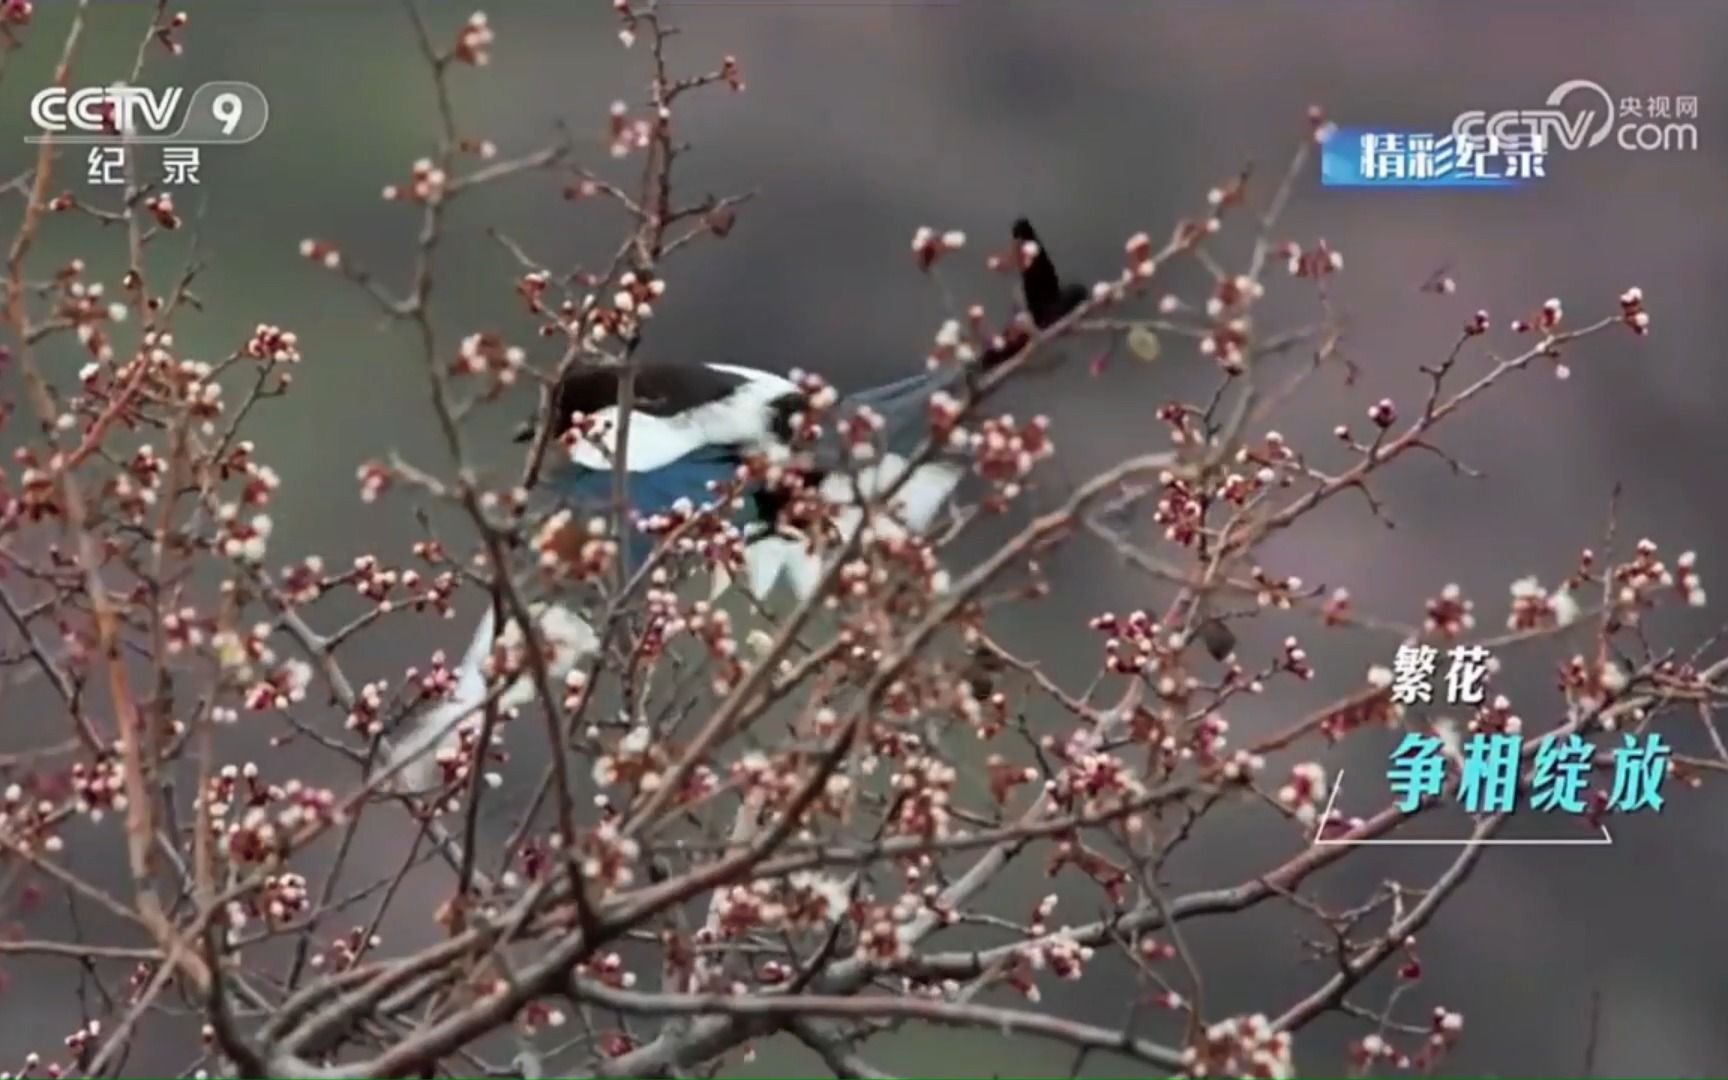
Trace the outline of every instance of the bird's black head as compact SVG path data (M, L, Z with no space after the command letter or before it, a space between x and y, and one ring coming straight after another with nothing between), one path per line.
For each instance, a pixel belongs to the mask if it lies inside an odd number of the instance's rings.
M622 370L616 366L582 362L564 374L553 394L550 438L558 438L568 430L574 413L591 414L617 404ZM654 380L654 374L658 369L653 365L639 365L636 382L638 410L650 411L644 392ZM533 441L537 421L531 420L518 430L515 437L518 442Z

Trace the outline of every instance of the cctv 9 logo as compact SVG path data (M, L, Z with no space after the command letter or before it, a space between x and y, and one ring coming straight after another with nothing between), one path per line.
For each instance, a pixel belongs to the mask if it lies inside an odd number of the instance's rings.
M73 90L54 86L38 92L30 102L30 118L41 134L26 137L26 141L39 143L50 137L68 142L95 143L126 141L141 143L247 143L259 137L267 123L270 108L261 90L251 84L233 80L202 84L192 94L177 128L173 123L186 92L178 86L159 89L126 86L90 87Z

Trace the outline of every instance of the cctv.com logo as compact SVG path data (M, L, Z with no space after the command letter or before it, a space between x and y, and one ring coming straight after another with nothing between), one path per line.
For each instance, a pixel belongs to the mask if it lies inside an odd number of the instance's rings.
M1452 132L1459 141L1481 146L1483 139L1494 139L1505 145L1531 144L1574 150L1596 148L1612 138L1619 148L1631 151L1689 151L1698 149L1697 97L1623 98L1618 110L1614 98L1600 84L1588 79L1572 79L1557 86L1549 95L1544 108L1504 110L1489 114L1481 109L1462 112L1454 121Z

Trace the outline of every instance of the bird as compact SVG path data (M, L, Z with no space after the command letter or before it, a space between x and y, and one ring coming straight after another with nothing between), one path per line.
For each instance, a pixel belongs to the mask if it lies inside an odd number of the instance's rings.
M635 512L653 514L686 499L698 507L710 497L713 487L733 479L749 455L767 453L771 458L787 453L795 417L810 406L805 390L785 375L729 363L684 364L645 362L636 366L626 446L629 503ZM932 396L1000 365L1021 351L1027 334L1017 327L991 344L971 364L947 364L844 396L837 403L835 429L862 408L880 417L883 453L866 463L844 460L835 441L816 447L805 471L807 484L835 509L835 526L845 540L862 519L861 504L899 483L910 458L928 433L927 409ZM615 438L621 370L616 366L580 366L561 380L554 397L551 434L555 440L570 430L574 414L586 418L585 436L546 470L539 486L561 506L603 511L611 506L617 458ZM748 493L738 523L746 535L744 587L761 600L783 581L802 599L820 580L821 561L804 539L780 529L778 517L787 500L783 492L758 490ZM1042 331L1084 302L1089 290L1077 283L1064 283L1029 220L1020 217L1010 229L1017 248L1031 253L1020 261L1022 293L1032 324ZM965 466L950 456L936 455L919 465L896 492L895 509L902 525L916 534L927 532L965 474ZM626 540L627 556L638 563L651 547L651 538L638 534Z
M665 512L684 501L700 507L754 455L782 458L790 454L796 417L811 405L805 388L785 375L737 364L714 362L688 364L643 361L635 364L624 453L629 509L639 517ZM927 411L931 398L1002 364L1020 352L1030 335L1018 324L965 365L947 364L843 396L835 403L836 428L862 408L878 416L882 452L866 462L844 461L837 444L817 445L803 463L806 484L833 509L834 525L844 540L862 523L864 505L900 482L893 504L900 527L919 535L928 532L966 474L966 465L952 456L931 455L901 481L910 459L928 433ZM536 485L535 499L554 513L605 514L612 506L616 473L616 434L623 369L615 365L578 364L554 387L547 463ZM498 639L521 641L518 624L509 619L501 636L491 611L483 616L457 670L456 687L448 697L408 724L387 752L399 790L424 791L436 786L440 769L433 747L448 747L460 723L478 712L489 694L482 667ZM789 498L785 492L760 488L746 492L735 520L745 539L743 587L760 600L784 584L801 600L818 587L824 569L821 554L779 520ZM1065 283L1029 220L1021 217L1012 223L1026 313L1037 330L1049 328L1084 302L1090 291L1079 283ZM552 649L548 674L557 681L601 646L588 622L561 604L539 601L529 610ZM635 532L623 540L623 557L639 565L652 549L652 537ZM535 694L525 677L499 694L500 709L527 703ZM731 585L730 574L716 573L715 596ZM582 438L565 440L577 417L583 417ZM530 426L516 441L531 441L537 432Z

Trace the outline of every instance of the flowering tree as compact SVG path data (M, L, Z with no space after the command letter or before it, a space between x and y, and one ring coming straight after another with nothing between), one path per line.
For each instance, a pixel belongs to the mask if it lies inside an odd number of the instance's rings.
M53 144L3 190L20 213L5 265L2 421L19 447L0 479L0 677L43 707L3 715L38 744L0 759L0 969L32 957L84 963L99 987L72 1033L5 1075L111 1074L140 1037L194 1008L205 1031L189 1069L300 1076L672 1074L717 1068L773 1034L801 1040L840 1076L878 1075L870 1041L903 1024L980 1026L1126 1062L1189 1075L1289 1076L1304 1028L1328 1012L1360 1023L1349 1050L1362 1071L1432 1067L1461 1036L1462 1013L1420 996L1415 935L1467 877L1508 815L1483 814L1438 879L1385 885L1341 909L1306 890L1312 876L1434 805L1328 817L1330 785L1312 750L1373 727L1424 728L1384 668L1337 680L1336 700L1259 739L1231 741L1227 719L1242 701L1324 676L1294 636L1270 655L1240 655L1232 625L1276 609L1444 648L1560 637L1577 644L1542 736L1641 731L1673 706L1699 710L1723 690L1724 661L1659 649L1644 633L1649 608L1704 599L1693 558L1608 538L1552 587L1516 581L1504 633L1478 632L1471 601L1449 586L1414 625L1359 613L1346 590L1322 591L1258 562L1264 542L1343 495L1375 517L1395 462L1420 451L1470 473L1439 441L1444 422L1504 381L1542 367L1563 378L1574 342L1610 332L1628 349L1650 324L1637 288L1580 325L1551 299L1502 330L1478 311L1423 372L1426 395L1338 424L1333 445L1299 446L1270 429L1283 403L1309 380L1352 379L1326 286L1344 263L1335 249L1281 240L1278 218L1326 124L1319 110L1267 199L1246 172L1221 184L1164 239L1128 237L1122 269L1049 326L969 306L936 332L929 363L964 364L993 349L1006 360L929 403L922 459L964 453L977 489L933 535L894 528L896 485L864 507L872 527L841 531L796 460L752 459L706 503L628 513L623 468L610 518L546 517L530 495L548 461L593 434L582 418L555 415L559 382L580 364L619 370L618 445L627 445L638 345L677 290L665 267L681 247L727 236L746 196L685 201L675 193L679 102L697 92L745 88L737 61L681 76L652 0L616 0L619 38L648 54L648 97L606 119L611 164L587 166L570 138L512 159L458 122L458 87L493 45L483 14L452 30L411 19L433 81L437 146L383 196L422 222L399 290L345 254L340 238L308 238L300 252L418 337L445 464L379 459L358 466L361 500L449 504L468 524L461 536L424 531L411 566L366 557L344 568L270 549L275 473L245 436L256 409L291 407L297 336L269 323L214 363L181 355L174 325L197 314L197 260L171 197L134 178L115 206L57 192ZM998 388L1051 363L1061 338L1101 342L1095 374L1114 349L1217 369L1209 399L1161 405L1156 444L1077 484L977 562L944 558L948 545L1046 480L1053 431L989 411ZM440 340L430 314L447 214L475 187L548 175L573 199L611 200L632 223L602 270L556 273L525 245L497 237L519 264L514 331ZM1067 687L992 635L998 607L1034 605L1052 588L1040 565L1054 545L1098 541L1167 598L1159 609L1097 615L1097 676ZM1235 1017L1212 1008L1185 922L1287 904L1314 921L1330 964L1306 996ZM735 614L685 586L739 571L745 544L732 513L750 491L781 494L824 568L816 588L790 611ZM1286 859L1236 883L1177 895L1164 867L1214 808L1246 800L1291 841ZM406 673L354 670L351 643L403 620L448 614L461 595L481 596L511 629L465 666L439 654ZM472 463L468 420L523 382L540 391L520 474L487 477ZM40 231L75 213L118 224L130 270L106 288L79 261L44 269L30 258ZM1040 987L1111 964L1142 985L1132 1022L1102 1027L1040 1009ZM838 415L827 383L804 373L792 444L837 437L856 462L870 459L880 434L866 414ZM407 786L399 738L476 672L486 696L430 753L432 791ZM482 850L478 826L505 751L546 761L528 809L504 844ZM985 900L1008 865L1029 860L1094 891L1090 907L1065 913L1052 897L1006 915ZM330 757L315 781L235 758L238 732L258 727L316 742ZM437 927L385 941L406 873L428 858L445 866ZM360 821L381 816L418 835L403 865L371 873L350 858ZM123 846L127 888L109 889L69 865L67 846L95 835ZM1273 282L1314 296L1314 324L1275 332L1254 317ZM939 273L964 259L965 236L929 228L913 237L913 272ZM130 76L158 49L178 55L187 19L156 8ZM600 643L579 663L540 606L551 595ZM62 938L37 931L49 898L105 917ZM1518 733L1510 702L1491 693L1469 722L1471 732ZM1166 268L1194 261L1212 282L1203 296L1164 295ZM31 3L2 0L6 47L31 46ZM1014 275L1041 255L1030 240L988 257L989 269ZM1386 967L1400 975L1390 1000L1362 1001L1360 983ZM81 34L81 2L56 71L67 85ZM624 557L627 532L653 539L645 562ZM1679 776L1728 764L1720 759L1673 759ZM358 595L366 610L345 622L327 612ZM1453 791L1464 770L1452 748L1443 784ZM959 927L987 935L985 946L954 944Z

